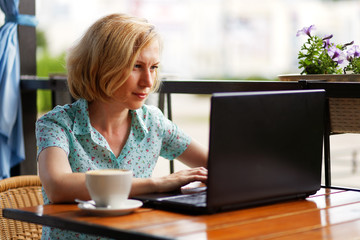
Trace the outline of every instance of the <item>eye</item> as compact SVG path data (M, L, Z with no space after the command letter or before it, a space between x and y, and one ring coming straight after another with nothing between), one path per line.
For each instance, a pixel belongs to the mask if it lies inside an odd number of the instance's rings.
M134 68L141 68L141 64L136 64L135 63Z
M157 67L159 66L155 65L153 67L152 65L150 69L153 71L159 68Z

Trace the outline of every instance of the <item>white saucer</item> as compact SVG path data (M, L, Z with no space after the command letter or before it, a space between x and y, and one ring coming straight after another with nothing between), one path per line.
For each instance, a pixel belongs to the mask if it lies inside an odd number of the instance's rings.
M106 216L123 215L128 214L132 212L136 209L142 206L143 204L141 201L132 199L128 199L123 205L122 207L113 209L115 208L96 207L86 203L82 203L78 204L78 207L82 210L88 213L96 215L108 215Z

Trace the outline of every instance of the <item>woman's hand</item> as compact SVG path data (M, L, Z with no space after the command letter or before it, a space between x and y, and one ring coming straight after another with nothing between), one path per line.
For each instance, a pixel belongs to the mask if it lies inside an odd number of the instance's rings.
M134 178L133 180L131 192L129 197L145 194L159 192L168 192L179 189L183 186L195 181L200 181L206 184L207 180L207 176L208 172L206 168L202 167L195 168L189 169L179 171L169 175L157 178Z
M158 178L153 178L156 189L156 192L167 192L172 191L178 189L183 186L195 181L200 181L206 184L208 171L206 168L202 167L198 167L196 168L182 170L166 176Z

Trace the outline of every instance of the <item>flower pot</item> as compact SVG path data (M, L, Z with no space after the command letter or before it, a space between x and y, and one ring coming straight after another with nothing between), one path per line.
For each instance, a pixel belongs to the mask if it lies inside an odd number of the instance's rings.
M323 80L329 82L360 82L360 74L302 74L304 75L298 74L284 74L282 75L278 75L279 80L282 81L289 81L310 80Z
M360 98L328 98L329 105L330 125L330 133L360 133ZM288 81L311 80L322 80L328 82L360 82L360 74L311 74L307 75L293 74L287 74L285 75L279 75L278 77L280 81Z

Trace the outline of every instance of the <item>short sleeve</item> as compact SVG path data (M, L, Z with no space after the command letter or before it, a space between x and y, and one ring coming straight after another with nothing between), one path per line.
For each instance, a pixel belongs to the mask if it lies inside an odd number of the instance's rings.
M37 152L37 157L41 151L48 147L52 147L53 146L62 148L69 155L69 139L67 133L69 130L64 123L64 116L62 116L61 112L50 112L39 119L36 123L36 130Z
M191 138L181 129L174 123L168 119L160 112L161 116L161 117L160 121L163 135L162 144L160 155L161 156L170 160L172 160L176 158L182 154L187 148L191 142Z

